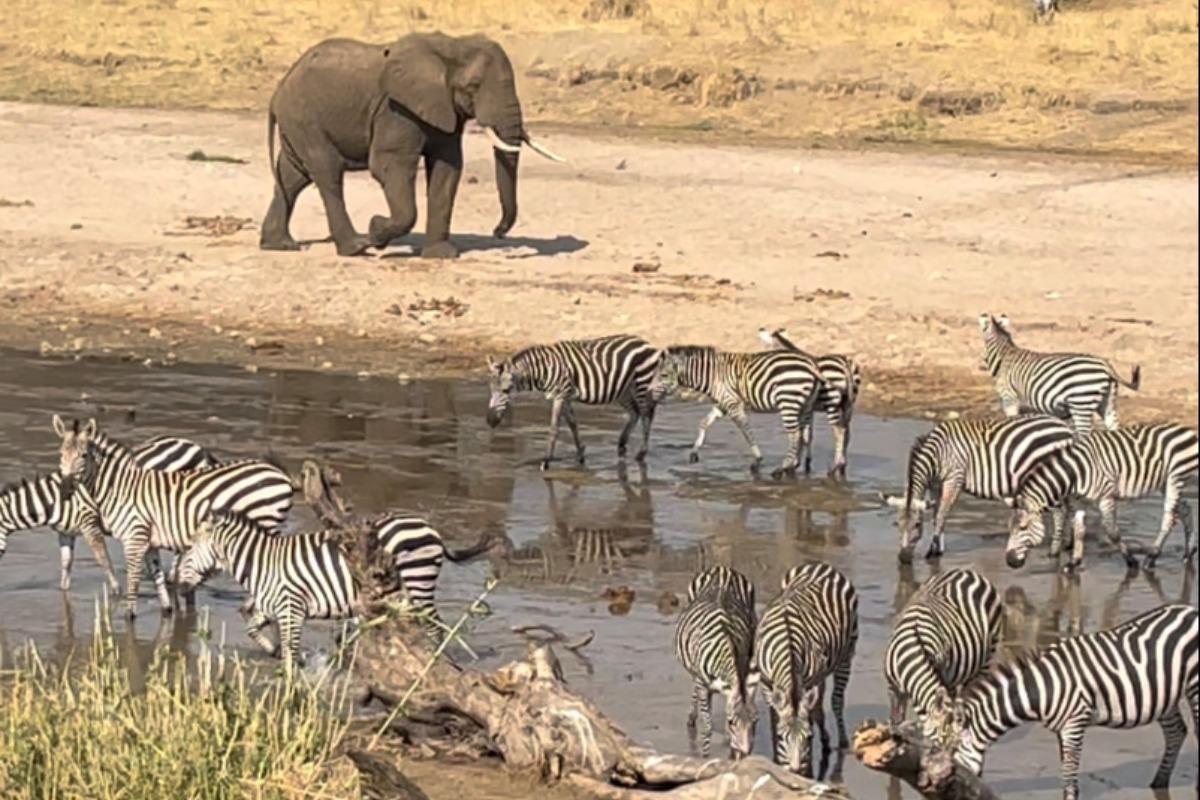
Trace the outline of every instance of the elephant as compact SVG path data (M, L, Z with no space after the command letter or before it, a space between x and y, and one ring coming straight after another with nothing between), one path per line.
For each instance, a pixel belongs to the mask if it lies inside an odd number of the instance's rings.
M446 259L458 255L449 238L452 209L463 166L462 137L466 121L474 117L493 143L497 184L502 214L492 234L502 239L514 225L517 214L517 165L522 144L553 160L563 160L535 142L526 132L511 62L499 44L483 36L451 37L440 33L413 33L387 45L375 45L345 38L324 40L305 52L288 71L271 99L268 121L269 155L275 180L274 195L261 228L260 247L265 250L297 250L300 246L288 229L298 194L310 183L316 184L325 208L330 232L339 255L358 255L410 233L416 221L415 184L420 160L424 161L428 195L426 233L421 256ZM356 230L346 210L343 195L344 172L368 169L384 190L391 215L372 217L366 236ZM275 126L279 126L280 154L275 156Z

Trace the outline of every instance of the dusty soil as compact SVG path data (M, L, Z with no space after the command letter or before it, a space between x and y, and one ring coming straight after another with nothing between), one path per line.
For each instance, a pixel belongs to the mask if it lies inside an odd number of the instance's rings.
M621 142L552 135L547 142L570 157L568 166L528 158L522 166L521 217L511 239L496 242L488 234L499 215L485 139L467 137L468 168L453 225L462 259L437 263L411 257L412 247L401 245L378 257L336 258L315 192L303 194L293 230L314 243L301 254L260 253L256 225L271 195L263 119L249 114L90 109L0 104L0 148L14 166L0 176L0 343L57 352L241 363L249 367L294 365L405 376L478 370L485 351L499 355L528 343L620 331L638 332L659 343L707 342L731 349L755 349L758 325L785 325L808 349L856 353L866 373L863 404L876 411L916 413L986 407L993 399L980 365L979 312L1008 312L1020 343L1041 349L1090 351L1110 357L1121 371L1143 365L1143 391L1122 401L1128 417L1195 418L1197 407L1197 175L1192 171L1008 157L977 158ZM360 226L385 206L377 185L360 174L349 182L349 205ZM245 164L188 160L195 150L245 160Z
M204 0L7 0L0 35L0 99L91 105L263 110L280 77L301 52L322 38L342 35L381 43L413 30L490 33L507 48L517 68L527 117L536 128L555 123L717 142L786 140L837 147L868 143L1021 149L1117 156L1144 162L1196 164L1197 64L1197 4L1175 0L1062 0L1063 11L1050 23L1034 23L1031 0L866 2L847 0L806 3L765 0L495 0L354 0L290 0L286 3Z

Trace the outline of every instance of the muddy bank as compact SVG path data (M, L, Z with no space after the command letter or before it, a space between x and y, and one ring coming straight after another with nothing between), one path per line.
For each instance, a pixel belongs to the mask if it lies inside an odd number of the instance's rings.
M4 104L0 106L0 147L24 168L0 174L0 333L2 343L54 352L266 366L290 365L390 375L462 374L481 366L483 352L502 353L533 342L623 331L640 333L657 343L703 342L729 349L756 349L759 325L783 326L813 352L852 352L865 370L864 406L881 413L979 409L992 401L980 365L979 312L1008 313L1020 344L1042 350L1081 350L1105 355L1123 372L1142 365L1143 390L1121 401L1128 418L1194 418L1197 406L1197 180L1194 172L1021 158L968 158L604 141L556 134L549 143L572 159L567 166L527 158L522 166L521 216L509 240L488 235L499 214L484 137L466 137L468 165L454 219L454 240L464 256L450 263L413 258L419 235L370 258L342 259L334 255L316 192L302 194L293 231L312 245L300 254L259 252L256 225L271 194L261 118L240 114L89 109ZM385 205L377 186L361 173L348 180L348 206L360 226ZM197 149L245 163L190 160Z

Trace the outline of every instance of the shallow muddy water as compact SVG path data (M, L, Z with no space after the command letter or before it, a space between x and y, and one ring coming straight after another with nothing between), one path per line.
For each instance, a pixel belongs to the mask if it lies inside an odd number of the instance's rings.
M399 509L426 515L450 541L462 546L486 531L508 533L517 549L511 563L446 564L437 593L443 616L453 619L494 570L503 578L488 601L495 614L479 622L468 639L487 665L520 656L525 644L508 630L514 625L551 624L569 635L597 632L583 659L561 653L567 680L639 738L664 749L685 751L690 682L670 653L675 612L658 602L666 592L681 597L699 564L728 563L750 574L765 602L788 567L807 558L825 559L846 572L860 593L861 635L849 691L848 726L888 713L880 662L893 615L933 566L899 568L891 513L874 501L877 491L898 489L909 444L930 422L857 417L847 484L816 477L781 484L750 479L743 443L731 424L714 425L700 464L687 465L687 450L704 407L675 401L658 413L647 467L620 467L614 448L621 415L612 410L584 408L578 413L590 460L582 470L565 460L545 475L536 468L545 442L548 404L532 395L520 399L509 422L493 432L483 420L487 392L481 381L409 383L300 372L256 373L205 367L146 368L128 363L50 361L0 350L0 482L56 468L56 441L49 426L52 413L97 417L112 434L131 443L162 432L189 436L230 457L274 453L295 471L304 457L321 457L341 471L346 492L361 511ZM1072 632L1096 630L1165 601L1196 600L1179 559L1182 539L1176 531L1154 580L1142 575L1126 580L1124 567L1089 542L1088 568L1077 581L1063 578L1036 556L1022 573L1006 569L1003 557L1004 508L967 499L954 508L941 567L973 565L994 579L1008 602L1008 647L1047 643ZM60 656L89 632L103 576L80 542L72 587L66 595L57 589L58 561L55 537L45 530L12 536L0 567L0 660L27 638ZM1084 798L1154 798L1146 786L1161 753L1162 738L1156 726L1124 732L1090 730L1084 754ZM1003 794L1041 800L1059 797L1057 743L1045 729L1026 727L1008 735L988 753L987 780ZM145 581L141 617L131 626L116 620L133 667L144 664L157 641L192 648L195 618L160 619ZM230 643L253 654L235 609L243 597L234 583L218 577L199 596ZM848 759L843 778L857 798L913 796ZM1152 500L1120 507L1125 534L1142 540L1157 529L1160 505ZM1190 736L1173 780L1176 797L1189 796L1197 780L1196 740ZM774 417L753 420L769 462L780 459L783 443ZM603 590L624 584L637 592L632 607L610 609ZM829 431L820 420L814 468L822 472L829 458ZM305 649L327 646L330 624L306 626ZM763 723L755 751L770 752ZM572 454L565 429L559 455ZM120 547L109 545L119 569ZM294 525L310 523L305 511Z

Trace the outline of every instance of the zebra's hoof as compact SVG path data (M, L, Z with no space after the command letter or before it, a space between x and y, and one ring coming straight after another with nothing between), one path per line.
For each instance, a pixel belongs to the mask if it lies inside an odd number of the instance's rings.
M646 450L639 450L635 457L635 461L638 463L644 463L646 460L648 454Z
M943 550L939 547L934 546L928 549L925 555L925 560L936 560L941 558L943 554Z
M911 565L913 560L913 554L911 550L907 549L903 549L898 552L898 560L901 565Z
M548 459L543 459L540 465L540 471L546 471L550 468L551 460L547 458Z
M627 446L623 444L619 444L617 449L618 457L622 458L626 457L627 453Z
M1072 575L1082 571L1082 562L1071 559L1063 566L1061 571L1065 574Z
M690 464L695 464L699 462L700 458L698 453L694 451L689 453L688 462Z
M576 461L579 466L583 466L586 462L585 452L582 448L577 454Z

